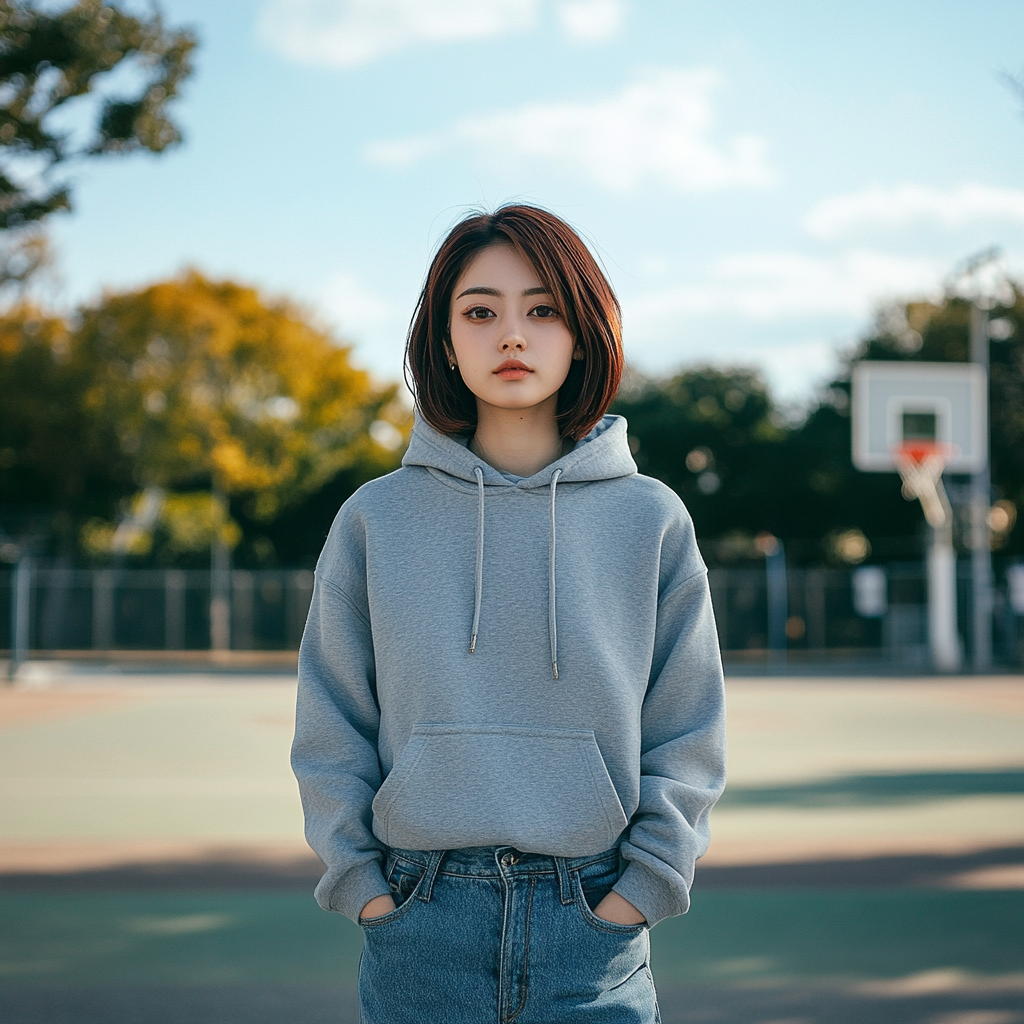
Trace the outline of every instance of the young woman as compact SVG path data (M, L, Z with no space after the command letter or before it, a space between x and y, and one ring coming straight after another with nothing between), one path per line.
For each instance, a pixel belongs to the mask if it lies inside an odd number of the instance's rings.
M720 657L705 571L686 509L669 488L636 472L623 418L604 414L618 387L623 363L619 307L608 283L586 246L565 222L538 207L513 205L465 219L445 239L431 264L409 335L406 356L417 404L415 428L401 470L363 486L342 506L322 553L301 652L293 765L302 792L308 842L328 867L315 893L322 907L348 915L365 929L358 985L362 1024L549 1024L653 1022L659 1019L649 960L648 927L687 910L695 862L708 846L707 814L724 786L723 684Z

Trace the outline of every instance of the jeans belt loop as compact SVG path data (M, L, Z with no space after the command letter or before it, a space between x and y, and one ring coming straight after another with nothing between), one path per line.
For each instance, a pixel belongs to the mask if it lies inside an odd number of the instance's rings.
M418 888L416 896L425 903L429 903L445 851L439 850L431 852L429 861L421 884Z
M572 903L574 899L569 871L565 858L555 856L554 859L559 885L561 901L563 905L568 905Z

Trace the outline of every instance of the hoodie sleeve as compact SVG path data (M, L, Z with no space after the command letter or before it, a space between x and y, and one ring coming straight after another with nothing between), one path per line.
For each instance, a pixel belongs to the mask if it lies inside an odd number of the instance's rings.
M725 787L724 685L720 651L705 567L698 553L691 520L680 502L677 517L663 537L659 597L651 673L641 715L641 769L639 805L620 850L628 865L614 889L643 913L650 927L665 917L686 913L696 859L704 854L709 844L708 814Z
M390 892L381 870L382 848L372 832L372 801L382 782L377 750L379 711L375 687L375 667L366 593L364 533L357 513L343 506L318 563L313 596L299 654L296 730L290 757L304 807L306 840L327 867L314 895L323 909L338 911L357 921L361 909L372 899Z

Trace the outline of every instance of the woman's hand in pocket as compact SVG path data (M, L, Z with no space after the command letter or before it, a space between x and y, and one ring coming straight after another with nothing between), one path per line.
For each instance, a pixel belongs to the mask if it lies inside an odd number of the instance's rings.
M368 902L361 911L359 916L361 920L368 920L373 918L380 917L395 910L396 905L393 899L390 895L381 895Z
M636 925L646 923L644 915L632 904L613 890L604 898L594 910L594 914L598 917L609 922L624 925Z

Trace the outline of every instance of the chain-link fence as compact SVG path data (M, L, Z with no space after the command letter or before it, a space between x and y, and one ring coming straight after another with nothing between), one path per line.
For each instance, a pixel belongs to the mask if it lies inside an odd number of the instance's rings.
M48 651L104 650L201 650L210 648L211 572L199 570L73 569L35 566L30 568L31 581L25 643L29 649ZM307 570L264 570L255 572L236 570L230 573L231 647L240 650L288 650L298 648L312 593L313 573ZM0 636L4 647L10 649L14 629L18 570L0 573Z
M838 568L788 569L783 589L769 587L764 566L711 569L710 582L722 649L737 660L789 655L812 658L817 654L883 659L896 665L925 666L928 660L925 574L923 564L913 562L850 569ZM210 648L211 573L202 570L74 569L27 563L0 570L0 646L9 650L18 631L19 591L21 595L21 648L27 651L205 650ZM312 571L280 569L230 572L230 647L242 651L294 650L298 647L313 588ZM1024 567L1005 566L998 571L993 613L994 650L998 664L1019 665L1024 655L1024 607L1014 589L1014 573L1024 573ZM960 566L958 593L960 632L969 655L972 592L969 562ZM784 632L771 627L772 620L784 624Z

